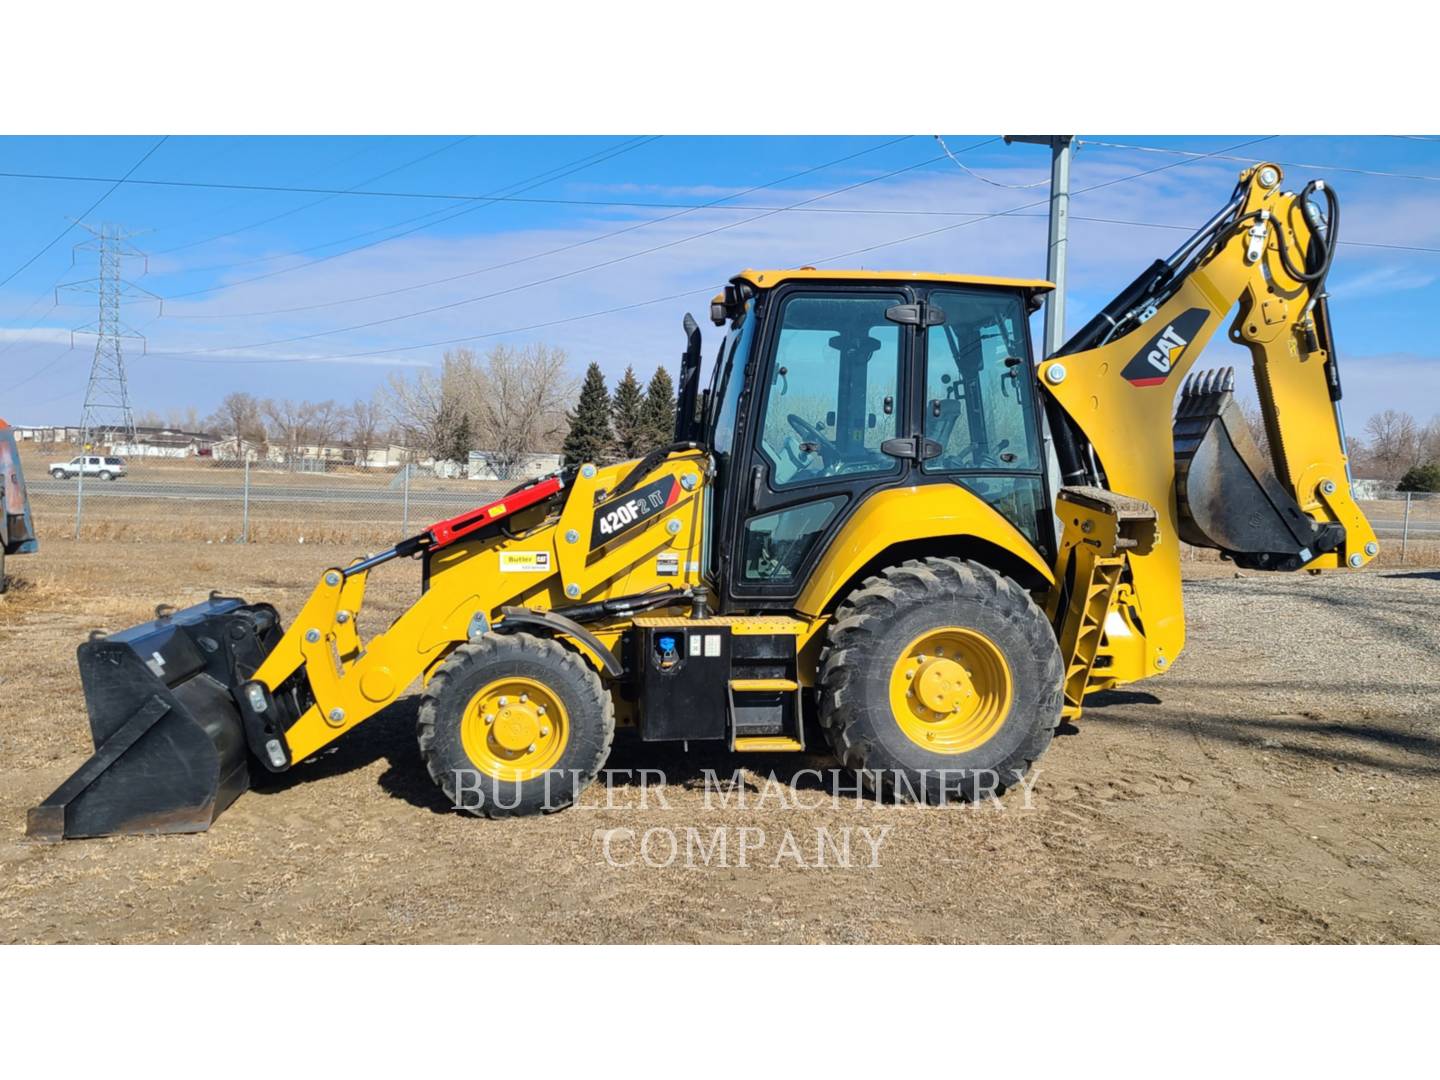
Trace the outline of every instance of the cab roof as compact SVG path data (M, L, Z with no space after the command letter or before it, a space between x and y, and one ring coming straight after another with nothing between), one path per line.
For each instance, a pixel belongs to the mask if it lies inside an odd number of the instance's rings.
M797 269L744 269L731 280L737 282L743 281L762 289L767 289L788 281L853 281L906 283L911 282L997 287L1038 293L1052 291L1054 287L1053 283L1039 279L1020 279L967 274L950 274L913 271L839 270L820 270L813 267L805 267Z

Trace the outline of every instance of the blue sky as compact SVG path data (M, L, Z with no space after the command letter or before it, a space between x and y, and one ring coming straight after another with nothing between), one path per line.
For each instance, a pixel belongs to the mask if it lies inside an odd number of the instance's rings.
M127 265L130 280L167 300L128 306L126 320L146 335L149 351L128 353L134 406L161 413L193 405L203 417L231 389L268 397L366 399L393 374L439 363L447 342L471 337L470 348L541 341L567 349L576 375L593 359L613 378L631 362L644 374L679 355L684 311L703 314L709 292L743 266L813 264L1044 276L1046 151L1034 146L1007 146L994 135L945 135L946 143L985 183L944 156L933 137L441 137L341 138L177 137L166 140L85 220L123 225L150 259ZM1429 319L1440 303L1440 141L1421 138L1281 136L1232 151L1237 158L1281 161L1291 188L1322 175L1342 194L1344 241L1330 284L1351 430L1384 406L1404 407L1425 421L1440 410L1440 354ZM1244 162L1097 145L1104 142L1208 154L1248 138L1084 135L1075 162L1068 326L1073 330L1154 258L1167 254L1186 234L1154 225L1194 227L1223 202ZM94 276L93 255L71 250L86 234L75 228L0 289L0 414L13 423L73 423L78 419L93 342L69 330L94 320L90 293L53 295L56 284ZM112 187L111 182L0 177L0 279L11 274ZM156 145L156 137L0 138L0 172L116 179ZM143 180L356 191L355 195L150 185ZM1208 363L1244 363L1245 355L1217 343ZM507 194L500 202L396 196ZM979 221L963 215L1016 211Z

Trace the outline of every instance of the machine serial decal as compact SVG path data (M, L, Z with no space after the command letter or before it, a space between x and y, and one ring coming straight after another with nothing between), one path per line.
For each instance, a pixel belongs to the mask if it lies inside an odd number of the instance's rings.
M606 502L596 509L593 523L591 549L600 547L664 511L678 501L679 489L674 476L667 476L642 486L623 498Z
M1133 385L1143 387L1163 384L1189 345L1204 326L1208 315L1204 309L1191 308L1180 315L1147 342L1123 369L1122 376Z

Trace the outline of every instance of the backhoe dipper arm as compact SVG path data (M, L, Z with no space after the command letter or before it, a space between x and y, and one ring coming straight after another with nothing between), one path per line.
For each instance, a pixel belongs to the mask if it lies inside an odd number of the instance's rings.
M1339 202L1324 182L1312 182L1297 194L1281 190L1281 168L1266 162L1244 171L1229 203L1167 260L1158 261L1038 369L1063 477L1069 486L1096 485L1153 506L1159 538L1150 551L1128 555L1130 574L1117 608L1137 638L1130 678L1163 670L1183 644L1178 541L1219 549L1239 565L1261 569L1359 568L1379 552L1373 531L1353 499L1339 407L1340 385L1324 285L1337 239ZM1250 351L1269 454L1256 445L1233 398L1233 369L1185 379L1230 309L1238 310L1228 333ZM1112 622L1109 637L1124 637Z

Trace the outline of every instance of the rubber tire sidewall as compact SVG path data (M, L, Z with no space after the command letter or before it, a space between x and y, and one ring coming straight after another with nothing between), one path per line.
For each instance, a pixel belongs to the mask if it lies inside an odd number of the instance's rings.
M976 594L935 596L922 603L911 602L879 633L867 638L868 648L848 648L847 666L852 666L840 715L824 717L837 753L851 752L843 764L856 767L854 748L858 748L865 774L879 774L881 787L892 788L895 770L913 774L925 769L926 775L908 779L909 789L924 792L927 801L953 801L958 795L968 799L992 789L997 793L1016 783L1049 744L1059 718L1061 669L1057 642L1041 611L1025 596L1027 607L1009 609ZM999 730L982 745L954 755L925 750L906 735L893 715L890 699L890 676L905 647L926 632L947 626L967 627L983 634L999 648L1011 673L1012 704ZM965 564L967 570L999 577L983 567ZM845 738L837 744L835 724L843 725Z
M454 808L485 817L523 816L552 812L571 805L603 766L613 739L614 723L608 697L597 675L580 657L553 641L523 634L492 637L477 646L462 646L442 668L445 684L441 693L427 696L426 706L432 706L433 735L428 747L421 745L433 779L445 792ZM484 686L498 679L526 676L542 683L559 699L565 710L569 729L565 748L554 767L537 777L522 781L499 780L478 769L463 747L460 724L471 700ZM465 790L460 792L455 770L463 770Z

